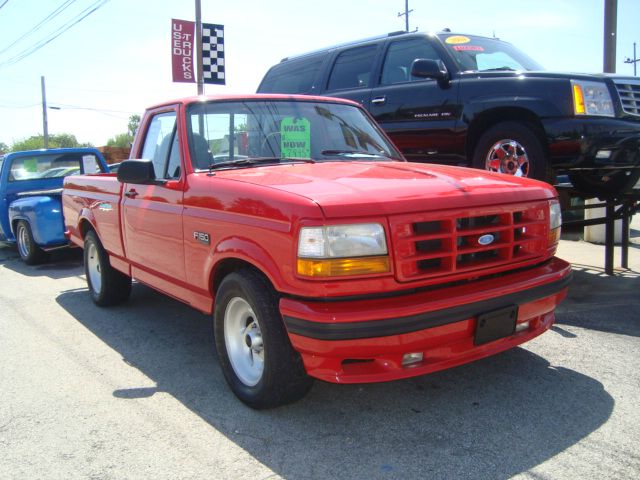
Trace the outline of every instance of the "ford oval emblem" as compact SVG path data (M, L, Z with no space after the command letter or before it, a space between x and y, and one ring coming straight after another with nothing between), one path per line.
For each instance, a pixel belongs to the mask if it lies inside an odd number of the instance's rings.
M478 238L478 242L479 244L484 246L489 245L494 242L495 238L493 234L487 234L483 235Z

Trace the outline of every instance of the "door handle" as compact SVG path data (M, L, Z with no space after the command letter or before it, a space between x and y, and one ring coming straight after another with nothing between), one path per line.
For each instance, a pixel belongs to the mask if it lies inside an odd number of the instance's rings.
M371 103L375 105L381 105L385 104L386 100L386 96L381 96L373 99Z
M138 194L138 192L134 189L132 189L128 191L123 194L128 198L135 198Z

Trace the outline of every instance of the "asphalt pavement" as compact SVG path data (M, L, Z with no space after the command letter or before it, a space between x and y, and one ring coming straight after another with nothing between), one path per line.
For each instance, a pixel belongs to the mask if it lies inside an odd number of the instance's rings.
M239 402L226 386L212 346L210 318L136 283L129 303L104 310L93 305L87 293L80 251L57 252L48 265L25 267L12 247L0 247L0 478L5 479L272 479L584 479L638 479L640 468L640 221L633 221L630 269L604 275L604 247L579 241L574 234L561 241L559 256L574 263L574 279L568 298L557 311L556 325L541 337L508 352L447 371L403 381L365 385L336 385L317 382L307 397L298 403L269 411L253 411Z

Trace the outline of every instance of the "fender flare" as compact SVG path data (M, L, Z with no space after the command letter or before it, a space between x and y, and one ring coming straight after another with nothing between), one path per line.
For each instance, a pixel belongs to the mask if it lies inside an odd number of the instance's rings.
M222 240L216 245L208 259L205 271L209 271L209 284L211 289L211 293L214 299L217 284L221 278L220 275L225 273L224 264L229 261L238 261L246 264L260 271L270 282L277 291L281 291L286 282L276 261L268 251L255 241L244 237L232 236Z

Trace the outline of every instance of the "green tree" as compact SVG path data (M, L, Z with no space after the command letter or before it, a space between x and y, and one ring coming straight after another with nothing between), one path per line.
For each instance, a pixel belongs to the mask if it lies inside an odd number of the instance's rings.
M107 142L107 147L114 147L129 148L133 142L135 134L139 126L140 120L141 119L140 115L131 115L129 118L127 128L127 133L118 134L111 138Z
M114 147L129 148L134 138L128 133L122 133L110 138L107 142L107 147Z
M9 151L9 147L4 142L0 142L0 154L3 154L8 152Z
M89 143L79 143L76 138L75 135L67 133L63 133L59 134L55 134L49 135L48 148L63 148L86 147L93 146ZM25 139L23 139L13 143L11 147L11 151L20 151L40 149L44 148L44 135L36 135Z
M128 128L128 132L131 137L134 137L137 130L139 126L141 118L140 115L132 115L129 117Z

